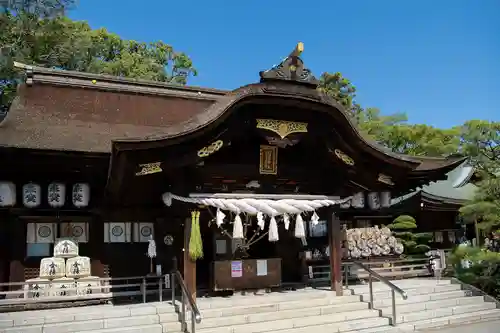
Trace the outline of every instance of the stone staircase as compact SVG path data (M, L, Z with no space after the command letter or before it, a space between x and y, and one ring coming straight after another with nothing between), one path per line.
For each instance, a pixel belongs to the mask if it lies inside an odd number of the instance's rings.
M361 331L364 333L416 331L449 326L461 325L483 321L500 320L500 310L495 302L487 302L483 296L472 296L470 291L463 290L461 284L452 284L450 279L445 279L438 281L434 279L406 279L406 280L391 281L408 294L408 299L404 300L396 294L397 327L385 328L375 328ZM392 298L390 289L379 282L374 282L373 286L374 292L373 296L375 309L380 310L382 317L392 318ZM362 301L369 301L369 285L359 285L348 288L353 295L360 295Z
M412 279L393 282L408 293L408 300L403 300L398 294L396 299L398 327L389 326L392 313L390 288L378 282L374 283L374 310L369 309L367 302L369 298L368 285L353 286L345 290L345 296L337 297L331 291L310 289L278 293L241 295L237 295L227 298L202 298L197 300L203 319L196 327L197 333L250 333L265 332L288 333L344 332L357 333L395 332L408 331L482 321L500 319L500 311L494 302L485 302L482 296L470 296L457 284L452 284L449 280ZM67 333L71 332L86 333L94 332L99 333L123 332L130 333L179 333L181 328L177 314L171 304L164 302L121 306L103 305L81 308L72 308L8 313L0 314L0 333Z

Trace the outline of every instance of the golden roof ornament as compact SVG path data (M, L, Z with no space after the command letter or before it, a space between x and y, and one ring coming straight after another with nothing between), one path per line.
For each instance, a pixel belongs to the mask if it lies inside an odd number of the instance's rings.
M260 72L261 82L270 81L275 81L279 80L309 85L315 88L318 86L319 82L309 69L305 68L302 60L300 57L304 49L304 44L300 41L291 53L279 64L266 71Z

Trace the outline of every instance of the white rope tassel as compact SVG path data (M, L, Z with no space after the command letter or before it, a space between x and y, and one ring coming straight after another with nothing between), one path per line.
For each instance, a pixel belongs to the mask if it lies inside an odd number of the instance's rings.
M237 214L234 220L233 227L233 239L243 239L244 237L243 232L243 228L242 221L239 215L240 214Z
M314 212L311 218L311 221L312 225L316 226L319 222L319 216L315 213L317 212Z
M289 230L290 220L290 219L289 215L285 213L284 215L283 213L283 219L285 230Z
M278 229L277 223L275 218L276 217L272 216L270 222L269 228L268 239L271 242L275 242L279 240Z
M298 238L304 238L305 236L305 231L303 219L302 220L301 214L297 214L295 224L295 237Z
M219 209L217 209L216 216L216 223L219 228L224 222L224 218L227 216Z
M265 226L265 222L263 213L262 212L258 212L257 215L257 225L259 226L260 230L263 230Z

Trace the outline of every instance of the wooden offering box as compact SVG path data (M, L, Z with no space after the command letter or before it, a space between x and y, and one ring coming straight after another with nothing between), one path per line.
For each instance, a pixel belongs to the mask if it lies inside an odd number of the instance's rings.
M254 259L213 261L213 278L215 291L226 290L234 290L257 289L267 288L280 286L281 282L281 258L270 258L266 259Z

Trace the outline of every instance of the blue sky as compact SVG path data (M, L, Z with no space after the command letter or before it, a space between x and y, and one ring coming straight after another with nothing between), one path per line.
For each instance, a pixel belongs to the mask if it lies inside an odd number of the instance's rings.
M258 71L267 69L277 63L291 51L299 40L305 43L305 51L302 57L308 67L318 76L325 71L340 72L353 81L358 90L358 101L365 107L371 106L380 108L383 113L406 112L412 122L444 127L456 126L468 119L500 120L500 0L405 0L358 0L342 1L332 0L300 1L296 0L206 1L181 1L147 0L141 2L126 0L81 0L78 8L71 13L71 18L87 20L93 28L104 27L124 38L145 41L163 40L192 57L200 76L190 80L189 84L224 89L234 89L242 85L258 81Z

